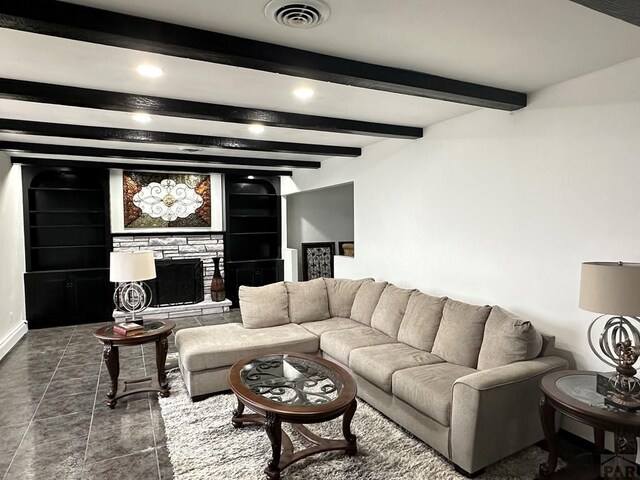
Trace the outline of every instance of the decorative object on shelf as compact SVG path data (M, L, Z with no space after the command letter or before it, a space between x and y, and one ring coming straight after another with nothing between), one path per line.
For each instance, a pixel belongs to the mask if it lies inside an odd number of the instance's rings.
M312 243L302 243L303 277L305 281L323 277L328 278L333 278L334 264L335 242L314 242Z
M354 242L352 241L345 241L341 242L338 242L338 249L339 255L344 256L354 257Z
M125 228L200 227L211 227L211 182L210 175L130 172L124 171L123 176L123 192L124 224Z
M127 313L132 315L130 322L136 322L136 315L144 311L150 304L152 297L151 288L143 281L152 279L156 277L155 262L152 251L141 251L137 252L110 252L110 281L117 284L113 297L116 310Z
M633 367L640 354L640 296L640 263L589 262L582 265L579 307L585 310L603 314L595 319L588 328L589 345L596 356L606 364L616 368L616 372L608 380L613 394L604 399L607 404L631 411L640 409L640 380L635 377L637 370ZM599 351L594 345L592 334L595 324L600 320L605 322L599 338Z
M217 302L224 301L226 297L224 280L220 272L219 264L220 260L219 256L213 259L214 263L214 272L211 284L211 296L212 300Z

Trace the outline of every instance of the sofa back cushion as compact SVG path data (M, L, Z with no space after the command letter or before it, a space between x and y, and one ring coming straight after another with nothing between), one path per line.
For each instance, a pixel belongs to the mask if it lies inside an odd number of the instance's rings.
M447 298L445 297L436 297L418 291L414 291L410 298L398 332L397 340L401 342L418 349L430 352L432 351L434 343L442 317L443 311Z
M409 299L414 290L411 290L399 288L392 284L388 284L382 293L371 317L371 326L375 329L393 338L397 337L401 322L406 310Z
M361 285L367 280L374 280L372 279L363 279L357 280L329 278L323 278L327 289L328 296L329 312L331 317L349 318L356 295Z
M296 323L302 323L314 321L330 319L327 289L324 280L321 278L303 282L284 282L288 293L288 309L290 321Z
M478 369L482 370L510 364L515 362L533 359L539 355L543 345L542 336L538 333L530 322L522 320L514 314L494 305L485 325L484 336L478 359Z
M243 324L245 328L260 328L286 324L289 323L288 304L288 296L284 281L264 286L256 287L240 286L239 291L239 302Z
M371 326L371 318L381 295L387 285L387 282L364 281L356 294L350 315L351 319L368 326Z
M484 334L484 327L491 310L491 306L479 306L448 299L445 304L442 319L434 343L432 353L448 362L471 368L476 368Z

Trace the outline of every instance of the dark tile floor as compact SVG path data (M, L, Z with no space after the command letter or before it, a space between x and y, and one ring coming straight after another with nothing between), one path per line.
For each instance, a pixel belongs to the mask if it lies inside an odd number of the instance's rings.
M101 345L93 336L93 332L100 324L83 325L30 331L0 363L0 477L4 480L50 480L101 479L136 480L173 479L173 473L166 446L164 427L156 394L140 394L120 400L113 411L103 404L110 380L101 360ZM560 455L570 465L553 478L577 480L594 478L598 469L592 465L590 455L583 447L560 438ZM153 345L120 349L121 376L142 376L155 374L155 353ZM241 321L238 310L226 314L176 320L177 330L199 326ZM169 354L176 351L173 334L169 339Z
M156 394L139 394L120 400L113 411L103 404L109 382L108 374L102 363L101 346L92 333L100 324L83 325L30 331L0 363L0 476L3 480L52 479L66 480L83 479L114 479L123 480L172 479L173 474L165 443L164 427ZM155 371L155 352L153 344L120 349L121 377L153 375ZM239 313L235 311L227 314L176 320L176 330L198 326L240 321ZM169 354L176 351L173 334L169 339Z

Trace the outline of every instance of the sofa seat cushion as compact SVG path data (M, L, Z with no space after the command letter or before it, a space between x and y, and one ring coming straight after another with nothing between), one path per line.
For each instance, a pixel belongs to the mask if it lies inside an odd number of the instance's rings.
M336 330L341 330L351 328L359 327L362 325L348 318L335 317L325 320L317 321L313 322L309 322L302 324L305 329L319 337L326 332Z
M394 343L358 348L352 351L349 360L349 367L356 373L386 392L391 393L392 387L392 376L394 372L406 368L430 364L443 363L442 359L430 353L416 349L402 343Z
M351 311L356 295L362 284L366 281L373 281L373 279L363 279L357 280L333 278L323 278L327 289L328 297L329 309L331 317L339 317L346 318L350 317Z
M320 339L320 346L321 350L344 365L349 365L349 356L353 349L396 342L396 340L370 327L362 326L358 327L345 329L325 332Z
M313 280L302 282L284 282L288 293L288 311L290 321L294 323L300 323L330 319L327 288L323 279L319 278Z
M259 287L251 287L243 285L239 287L239 302L244 328L261 328L282 325L289 323L288 298L288 294L284 282L279 282Z
M371 318L371 326L391 337L396 338L410 298L413 290L399 288L392 284L388 284L382 293Z
M433 419L444 426L449 426L452 400L452 386L457 379L471 373L478 371L468 367L447 363L441 363L404 369L395 372L392 377L392 390L393 394L413 407L417 410Z
M318 352L319 342L318 337L296 324L289 324L261 329L245 329L241 324L235 323L224 324L183 329L176 333L176 344L179 354L181 364L191 372L230 366L245 356L266 354L283 351L289 351L301 353L314 353Z

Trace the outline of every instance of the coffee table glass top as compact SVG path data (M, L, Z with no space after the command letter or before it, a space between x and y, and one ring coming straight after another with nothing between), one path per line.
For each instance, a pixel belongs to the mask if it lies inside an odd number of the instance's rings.
M314 405L327 404L337 399L344 388L343 382L338 374L326 366L312 360L291 355L265 355L247 363L240 372L240 377L244 385L248 387L252 392L266 399L286 405L309 406Z

